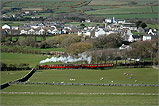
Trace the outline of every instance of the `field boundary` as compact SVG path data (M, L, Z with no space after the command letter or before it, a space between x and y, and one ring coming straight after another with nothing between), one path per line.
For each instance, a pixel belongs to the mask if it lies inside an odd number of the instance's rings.
M159 87L159 85L157 84L117 84L111 83L113 84L106 84L92 83L63 83L65 82L58 83L54 83L40 82L10 82L10 84L35 84L40 85L38 84L43 85L64 85L69 86L67 85L76 86L137 86L142 87L140 86L145 87Z
M150 95L148 96L153 95L159 95L158 93L77 93L63 92L0 92L0 94L23 94L36 95L34 94L43 95Z

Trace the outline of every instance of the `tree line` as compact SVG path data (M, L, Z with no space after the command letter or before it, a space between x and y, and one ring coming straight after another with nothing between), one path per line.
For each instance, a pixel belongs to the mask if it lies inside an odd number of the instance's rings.
M1 71L7 71L20 70L30 70L31 68L30 69L29 64L24 63L16 64L11 64L1 63Z

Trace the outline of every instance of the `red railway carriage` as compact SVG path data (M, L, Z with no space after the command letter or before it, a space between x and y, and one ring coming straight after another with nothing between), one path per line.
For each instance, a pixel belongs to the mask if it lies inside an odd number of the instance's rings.
M85 69L90 69L103 68L112 67L115 65L113 64L56 64L54 65L40 65L39 68L42 69L81 69L79 68L84 69L87 68Z

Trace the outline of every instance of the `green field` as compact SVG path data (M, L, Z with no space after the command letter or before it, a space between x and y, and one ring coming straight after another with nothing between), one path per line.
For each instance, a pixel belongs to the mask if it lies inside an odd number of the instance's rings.
M29 71L2 71L1 74L1 84L6 82L13 81L14 81L25 76L28 72L29 74Z
M47 56L40 55L34 54L24 54L10 53L1 53L1 62L9 64L16 64L25 63L29 64L30 67L35 67L38 63L39 65L39 63L41 60L46 59Z
M128 95L124 96L116 95L35 95L17 95L19 94L12 95L6 94L2 94L2 98L1 103L7 105L16 105L14 104L21 105L46 105L77 105L88 105L92 106L92 105L96 106L103 105L158 105L158 100L157 96L140 96L132 95L134 96Z
M158 18L158 0L137 0L133 1L127 0L86 0L49 0L45 1L39 0L31 0L27 1L23 0L13 0L15 1L9 0L2 0L2 9L0 10L3 10L11 8L18 7L22 8L22 10L28 10L33 11L35 10L40 11L44 11L48 9L52 9L53 11L52 13L48 13L44 12L40 13L37 13L33 15L28 15L24 17L28 17L37 16L49 17L53 17L61 13L85 13L88 15L94 15L98 17L100 15L113 15L117 18L122 18L127 19L134 18ZM5 14L12 15L18 12L14 11L16 12L11 11L13 12L8 12ZM132 12L133 13L135 13L134 16L131 17ZM125 14L127 15L129 15L125 18ZM127 17L129 16L130 14L130 17ZM12 24L15 25L17 24ZM122 16L123 14L123 18Z
M121 19L137 19L135 18L140 19L144 19L142 18L146 19L153 18L158 18L158 14L96 14L93 16L99 17L112 18L113 17Z
M129 0L119 0L121 1L117 0L92 0L90 4L88 5L126 5L130 4L131 1ZM135 3L137 4L131 4L134 5L142 5L151 4L149 3L153 4L157 4L157 0L135 0Z
M21 22L22 21L1 21L0 23L2 26L6 24L11 25L9 26L13 26L24 25L25 21Z
M77 86L79 85L74 86L58 85L45 85L27 84L23 85L19 84L14 84L9 87L2 90L2 92L6 92L6 93L7 94L1 94L1 103L4 105L60 105L158 105L158 96L156 95L152 95L152 93L157 95L158 91L158 87L126 87L122 86L118 87L119 86ZM112 79L116 84L121 83L135 83L133 79L129 79L128 77L130 76L125 76L123 73L133 74L134 78L138 80L138 84L142 83L147 84L158 84L158 71L154 69L150 68L140 68L132 69L126 68L128 69L119 69L97 70L40 70L35 73L29 80L29 82L62 82L69 83L67 82L78 83L111 83ZM9 72L3 72L2 76L3 80L4 81L11 80L16 79L18 78L13 78L13 76L17 76L17 72L12 70L11 75L6 74ZM21 71L18 76L23 75L27 72ZM71 78L75 78L76 80L74 81L70 81L69 79ZM102 76L105 80L99 80ZM14 94L8 94L7 92L12 92ZM24 92L30 93L32 94L23 94ZM142 94L144 93L146 95L139 95L137 94ZM9 78L6 80L5 77Z
M108 9L103 9L99 10L91 11L86 12L86 14L133 14L136 13L134 14L140 13L144 13L142 14L146 13L150 13L151 12L150 7L146 6L122 6L120 7L116 7Z
M130 69L116 69L98 70L45 70L41 72L37 72L30 80L32 82L64 82L68 83L73 81L68 80L71 78L75 78L77 80L73 82L78 83L111 83L112 79L114 82L115 83L134 83L136 82L133 81L138 80L136 83L153 84L157 84L158 82L158 74L156 70L151 68L146 68L148 69L142 68L134 68ZM130 75L128 76L126 76L122 73L126 73L133 74L133 77L135 77L135 79L129 79ZM104 79L103 81L99 80L102 76Z
M88 5L118 5L127 4L129 2L125 1L121 1L113 0L115 1L111 0L97 0L99 1L95 0L92 0L90 4Z
M88 22L84 22L85 26L92 26L101 25L105 25L102 23L92 22L86 23ZM71 25L80 26L81 22L69 22L71 23L66 23L66 25Z

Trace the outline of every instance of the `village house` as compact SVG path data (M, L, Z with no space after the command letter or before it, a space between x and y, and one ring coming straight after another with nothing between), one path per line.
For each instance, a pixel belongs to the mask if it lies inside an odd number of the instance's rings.
M121 44L123 45L120 47L119 46L119 50L131 50L133 48L128 45Z
M11 30L12 28L12 26L6 24L2 26L2 29L7 29Z
M152 40L152 35L144 35L142 40L144 41L148 40Z

